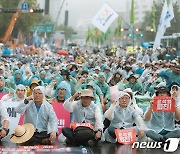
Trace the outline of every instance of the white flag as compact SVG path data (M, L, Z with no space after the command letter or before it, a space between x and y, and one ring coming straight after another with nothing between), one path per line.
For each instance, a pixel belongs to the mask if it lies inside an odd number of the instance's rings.
M158 28L155 39L153 47L153 51L154 50L159 47L160 47L161 39L163 37L166 30L166 28L170 27L171 26L170 22L174 17L174 13L172 3L171 1L168 7L167 2L166 0L165 0L161 15L160 20L158 27Z
M167 24L167 28L170 27L171 27L170 21L174 18L174 12L172 2L172 0L171 0L169 6L168 7L168 11L166 17L167 15L167 20L169 20L169 23Z
M92 21L92 24L100 30L105 33L114 20L118 17L118 15L106 2L103 6L95 16Z

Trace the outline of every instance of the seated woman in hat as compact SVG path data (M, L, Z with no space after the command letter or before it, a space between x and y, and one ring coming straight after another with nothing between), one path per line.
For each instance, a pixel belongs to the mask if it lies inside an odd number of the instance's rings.
M131 74L127 80L129 80L127 81L129 82L124 85L124 89L129 88L131 88L133 92L137 92L141 93L142 91L142 85L138 80L138 79L137 75L133 74Z
M33 124L35 128L35 132L32 138L26 143L25 142L26 145L43 144L53 144L56 138L56 134L58 131L58 121L54 109L53 111L53 107L45 100L45 96L44 87L40 86L38 86L33 89L33 95L27 98L19 104L16 108L16 112L24 115L25 116L24 123L29 123Z
M175 119L178 120L180 120L180 112L176 104L178 103L176 101L175 106L175 111L173 112L154 112L153 109L153 98L150 102L150 104L145 113L144 118L145 121L148 121L147 125L148 127L148 129L146 133L147 136L156 141L160 141L163 142L168 138L179 138L180 136L180 129L176 128L175 127L175 122L174 124ZM156 96L170 96L170 94L168 88L164 86L160 86L162 87L158 87L156 91Z
M111 77L110 79L109 77L109 81L107 81L109 86L114 86L118 84L122 79L122 73L121 75L120 71L116 71Z
M40 84L41 80L40 82L37 78L33 78L35 79L32 79L31 84L30 82L29 87L25 87L27 88L27 97L32 95L33 90L35 87L40 86Z
M142 118L141 117L134 108L130 106L131 104L131 97L129 94L129 93L122 91L119 92L117 103L116 100L114 100L110 107L105 113L105 117L110 120L110 125L105 131L105 137L106 141L113 143L116 143L116 140L115 129L128 129L133 128L136 130L136 134L139 135L140 138L143 138L145 134L144 131L144 126L145 126ZM137 126L133 126L135 122Z
M72 128L64 127L62 130L63 135L67 138L67 142L68 144L71 140L71 143L79 145L84 144L91 140L92 141L97 141L101 139L103 127L102 116L100 110L100 108L93 102L94 100L94 96L92 90L86 89L82 90L84 91L78 92L77 92L71 97L64 102L64 108L70 112L74 113L73 114L73 117L72 122L73 120ZM76 97L80 97L80 100L76 101L74 101ZM78 127L78 125L81 126L83 127Z

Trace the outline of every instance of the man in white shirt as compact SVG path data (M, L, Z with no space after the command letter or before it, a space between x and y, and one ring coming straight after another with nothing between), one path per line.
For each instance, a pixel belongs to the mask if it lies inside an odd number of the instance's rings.
M73 114L73 117L72 122L74 123L78 123L79 125L83 125L86 127L78 127L73 130L72 128L68 128L66 127L62 129L63 136L64 135L67 139L68 140L73 142L71 143L82 144L86 143L91 140L96 141L100 140L102 135L102 131L104 126L103 124L101 112L99 107L93 102L94 98L92 90L86 89L84 90L80 92L76 92L71 98L67 99L64 103L64 108L70 112L74 113ZM80 95L80 100L74 102L75 98L79 97ZM89 128L86 126L90 126Z

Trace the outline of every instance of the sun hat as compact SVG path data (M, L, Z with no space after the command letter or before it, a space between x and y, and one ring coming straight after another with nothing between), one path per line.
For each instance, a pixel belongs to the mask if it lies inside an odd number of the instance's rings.
M18 125L14 131L13 135L12 133L10 137L11 142L16 143L22 143L28 141L33 135L35 131L34 125L30 123L27 123L23 125Z
M92 90L86 89L85 89L81 91L81 97L92 97L94 100L94 96Z

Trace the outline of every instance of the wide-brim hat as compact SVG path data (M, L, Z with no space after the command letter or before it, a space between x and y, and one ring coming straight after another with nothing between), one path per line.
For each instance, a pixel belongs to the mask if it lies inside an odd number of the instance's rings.
M88 89L85 89L81 91L81 97L90 97L94 99L93 91Z
M27 141L34 135L35 129L34 125L30 123L27 123L23 125L18 125L14 131L14 132L15 133L11 134L10 139L11 142L16 143L23 143Z

